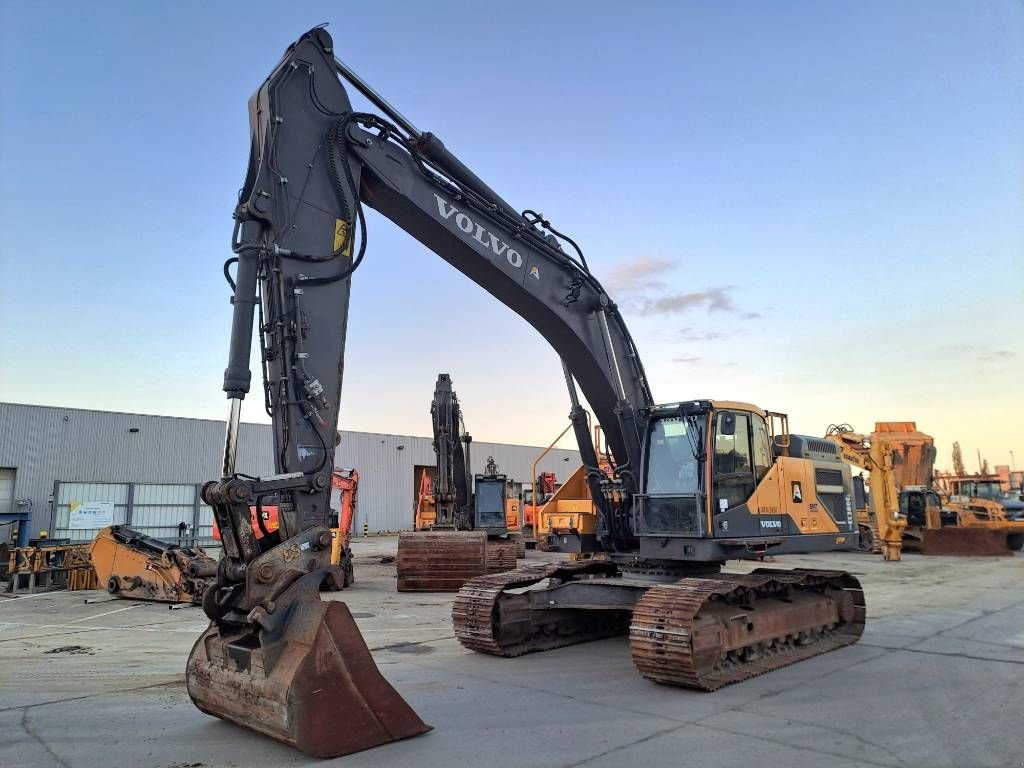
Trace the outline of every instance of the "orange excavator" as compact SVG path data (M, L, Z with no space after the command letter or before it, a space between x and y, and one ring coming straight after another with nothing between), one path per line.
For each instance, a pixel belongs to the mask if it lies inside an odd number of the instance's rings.
M429 530L433 525L436 519L436 513L433 484L428 468L424 467L421 472L415 512L413 530L418 531Z
M345 587L354 583L354 569L350 545L357 502L359 475L355 468L351 469L335 469L331 476L331 489L339 492L337 519L331 527L332 542L331 549L331 563L342 568L345 573ZM272 504L264 505L259 503L250 506L250 515L253 532L257 539L265 537L276 537L279 529L278 506ZM221 534L215 518L213 525L213 539L221 541Z

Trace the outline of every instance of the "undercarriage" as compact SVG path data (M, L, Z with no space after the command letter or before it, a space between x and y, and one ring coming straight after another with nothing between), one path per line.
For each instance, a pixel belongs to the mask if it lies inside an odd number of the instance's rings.
M855 577L840 571L758 569L749 574L720 574L717 564L704 564L703 574L679 578L675 568L647 568L629 574L610 560L531 565L511 572L480 577L467 583L457 596L452 612L456 636L466 648L507 658L628 633L633 661L642 676L655 682L710 691L858 641L863 631L865 614L863 593Z

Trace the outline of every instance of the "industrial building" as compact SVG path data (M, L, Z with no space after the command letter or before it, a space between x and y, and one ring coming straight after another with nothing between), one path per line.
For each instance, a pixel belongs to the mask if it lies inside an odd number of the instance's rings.
M96 506L113 510L113 523L125 523L152 536L173 539L179 535L179 524L186 523L188 535L208 544L212 539L212 511L198 498L202 483L219 478L225 426L221 421L6 403L0 403L0 523L18 518L30 521L24 528L33 539L43 530L50 539L90 540L96 531L72 512ZM422 467L434 467L435 459L430 437L342 431L335 466L359 470L360 484L354 530L356 536L406 530L412 527L416 492ZM500 470L519 484L530 483L532 466L543 448L473 441L471 456L473 472L480 473L492 455ZM274 473L271 425L246 422L241 426L238 471L256 476ZM537 471L554 472L561 481L580 465L578 451L555 448L538 464Z

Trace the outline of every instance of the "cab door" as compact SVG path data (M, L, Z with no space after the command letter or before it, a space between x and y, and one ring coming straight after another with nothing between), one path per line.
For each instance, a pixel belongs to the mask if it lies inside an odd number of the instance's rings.
M751 424L749 414L742 411L716 411L713 438L712 469L712 499L715 535L723 538L759 535L757 521L748 508L746 503L753 496L756 485L755 469L751 446Z

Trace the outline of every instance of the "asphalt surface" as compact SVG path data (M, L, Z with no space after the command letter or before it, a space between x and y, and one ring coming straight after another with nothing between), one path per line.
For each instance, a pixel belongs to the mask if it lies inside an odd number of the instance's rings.
M205 715L193 707L184 689L183 670L192 644L206 623L200 610L110 599L104 592L61 592L0 600L0 767L192 768L312 765L428 767L579 766L787 766L921 766L926 768L1024 765L1024 558L928 558L908 554L900 564L857 553L779 558L773 565L842 568L855 572L866 588L868 627L860 643L709 694L658 686L645 681L633 671L624 637L513 659L499 659L467 652L453 638L449 595L399 595L395 590L394 566L379 560L395 550L394 538L356 543L357 586L335 597L347 601L384 675L435 730L425 735L333 761L312 760L276 742ZM347 727L344 703L337 703L338 728ZM731 563L729 570L746 570L753 566Z

